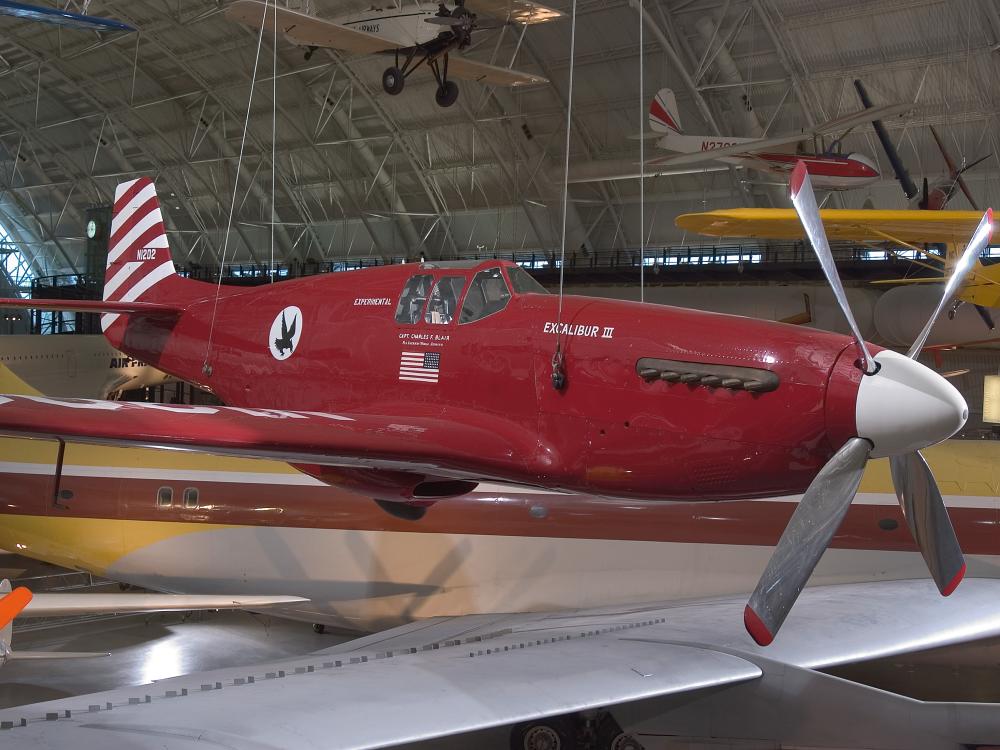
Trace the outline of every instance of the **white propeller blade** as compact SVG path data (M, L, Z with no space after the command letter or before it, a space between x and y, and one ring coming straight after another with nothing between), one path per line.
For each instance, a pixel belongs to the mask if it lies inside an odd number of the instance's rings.
M941 298L932 314L907 353L910 358L916 358L921 351L932 329L944 307L951 301L971 267L990 241L993 229L992 216L992 208L987 210L947 281Z
M890 466L894 487L910 531L925 560L929 571L941 594L948 597L957 587L966 573L965 559L936 482L930 469L920 452L916 451L902 456L890 456Z
M867 348L851 310L842 284L840 280L821 219L808 172L804 162L800 159L793 170L789 184L791 200L840 307L849 324L861 357L864 373L873 374L877 368L873 358Z
M789 521L745 609L744 618L747 631L759 645L765 646L770 644L843 520L855 496L871 451L871 444L863 438L852 438L831 458L813 480Z
M825 274L850 325L866 374L857 402L859 435L848 440L816 475L793 514L744 611L746 630L760 646L770 644L843 520L856 493L868 458L884 437L880 419L866 428L861 424L876 405L861 398L865 387L872 388L891 409L912 401L907 397L914 389L925 392L943 384L945 392L955 389L915 360L935 320L987 242L992 230L992 214L988 211L946 285L943 297L906 359L895 353L887 360L898 366L879 368L869 352L850 309L832 257L805 165L800 160L793 171L790 184L792 200ZM905 439L889 452L893 481L909 527L942 594L949 595L957 586L965 573L965 562L937 484L923 457ZM923 435L922 446L944 439L953 432L951 413L945 408L943 420L931 399L911 415L916 418L903 423L906 438ZM956 391L953 399L942 397L963 423L968 409Z

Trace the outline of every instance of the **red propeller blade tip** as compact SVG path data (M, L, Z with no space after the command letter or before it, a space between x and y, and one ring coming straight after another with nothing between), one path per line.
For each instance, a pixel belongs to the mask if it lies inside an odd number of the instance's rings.
M754 641L761 646L769 646L775 637L764 624L757 614L748 606L745 607L744 616L744 620L747 631Z
M992 239L994 225L993 224L993 212L992 208L987 208L986 213L987 221L990 226L990 239Z
M801 188L807 174L807 169L804 160L798 160L791 174L789 185L790 196L794 199Z
M952 580L941 592L942 596L950 596L957 588L963 579L966 572L966 563L963 563L958 572Z

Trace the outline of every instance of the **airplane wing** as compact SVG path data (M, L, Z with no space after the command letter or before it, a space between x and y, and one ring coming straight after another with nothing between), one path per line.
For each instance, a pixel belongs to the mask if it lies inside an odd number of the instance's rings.
M184 309L166 304L136 301L131 302L100 300L57 300L10 298L0 299L0 309L27 309L98 313L136 314L159 317L178 317Z
M563 12L534 2L530 0L466 0L466 8L477 14L486 14L498 18L525 25L533 25L550 21L566 16Z
M391 48L392 44L381 37L316 17L259 0L237 0L226 7L225 14L228 19L258 29L262 28L272 32L276 29L294 44L310 47L330 48L360 54L376 53Z
M359 750L424 740L647 698L690 694L708 687L743 685L746 711L780 712L781 692L767 689L769 675L780 681L789 670L813 670L1000 636L1000 581L970 579L950 599L941 598L930 581L900 581L807 588L774 644L764 649L753 643L741 625L745 596L641 606L515 615L476 615L425 620L296 659L188 675L156 682L0 711L0 726L11 729L3 738L17 748L72 747L82 750L103 750L127 738L131 750L189 748L192 740L220 746L296 750L308 746Z
M670 176L724 172L729 171L729 166L707 164L676 168L660 167L648 162L645 169L641 171L638 160L618 160L594 161L571 165L568 180L572 184L592 182L600 182L629 179L639 179L640 171L646 176Z
M937 278L931 277L919 277L877 280L868 282L873 285L884 285L888 286L922 284L943 284L946 279L942 276Z
M670 167L699 163L727 157L746 155L808 140L815 136L831 133L839 133L877 119L883 119L909 111L913 108L913 104L894 104L860 111L815 127L784 135L766 138L721 148L653 159L650 163Z
M915 243L934 242L966 242L982 219L983 214L973 211L836 209L824 209L819 212L830 239L880 242L892 239ZM793 209L747 209L726 209L678 216L675 221L677 227L710 236L745 237L776 239L801 239L805 237L802 225Z
M448 75L455 78L477 81L500 86L515 86L547 83L548 79L539 75L496 66L474 60L455 54L449 54Z
M71 440L76 442L197 451L223 455L274 459L294 463L432 473L436 476L460 478L499 478L531 484L538 478L518 471L520 456L527 457L539 449L536 439L522 428L473 412L454 411L423 416L348 414L225 407L169 405L18 395L0 396L0 435Z

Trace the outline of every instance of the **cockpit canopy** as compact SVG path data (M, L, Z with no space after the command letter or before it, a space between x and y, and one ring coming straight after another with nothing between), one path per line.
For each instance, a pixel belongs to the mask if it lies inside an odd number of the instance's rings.
M395 319L397 323L406 324L422 323L445 325L453 322L457 313L459 324L472 323L502 311L514 295L527 294L546 294L547 290L518 265L505 263L485 264L481 261L464 261L454 261L421 263L419 272L410 277L405 284L396 309Z

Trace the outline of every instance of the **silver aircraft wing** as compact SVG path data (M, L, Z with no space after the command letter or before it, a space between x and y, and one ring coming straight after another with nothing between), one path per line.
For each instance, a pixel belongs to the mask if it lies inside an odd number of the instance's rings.
M384 747L598 707L610 707L644 698L687 694L713 686L733 686L753 699L756 684L764 685L774 670L810 670L1000 636L1000 580L972 579L948 599L941 598L930 581L903 581L807 588L774 643L765 650L752 642L742 625L745 595L638 607L616 607L561 613L452 617L422 621L296 659L189 675L95 694L8 709L0 712L4 748L64 747L89 750L117 747L188 750L194 741L225 747L284 749L335 747L345 750Z

